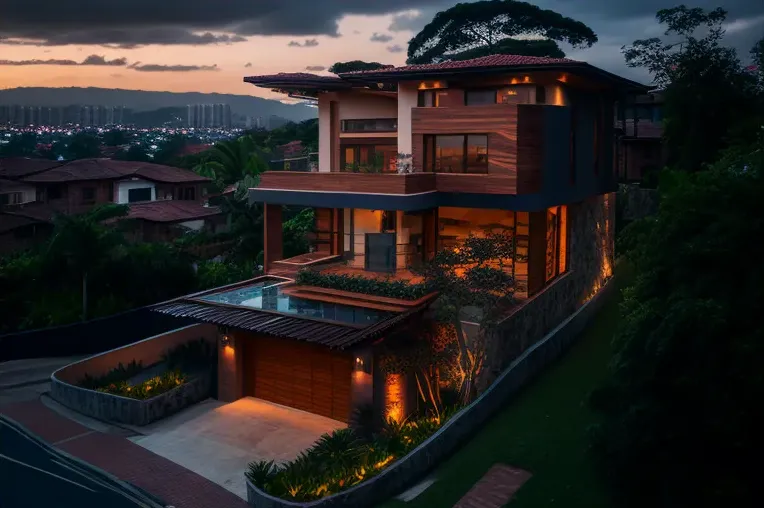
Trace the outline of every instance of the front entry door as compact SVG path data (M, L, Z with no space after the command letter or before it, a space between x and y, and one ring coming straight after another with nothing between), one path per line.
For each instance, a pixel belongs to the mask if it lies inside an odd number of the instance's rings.
M391 272L395 270L396 258L395 254L396 238L395 233L366 233L365 238L365 269L369 271L382 272Z

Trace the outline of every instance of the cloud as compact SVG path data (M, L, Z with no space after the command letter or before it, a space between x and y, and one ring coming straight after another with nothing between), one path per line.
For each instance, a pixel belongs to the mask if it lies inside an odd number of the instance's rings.
M219 0L125 0L36 0L32 2L17 0L0 0L0 39L6 38L4 42L49 46L75 44L97 45L116 44L126 48L150 44L176 45L229 44L243 41L247 36L272 35L297 37L338 36L338 21L346 15L382 15L400 11L410 7L412 0L387 0L383 2L371 2L367 0L250 0L226 0L223 9ZM445 0L413 0L416 7L445 4Z
M39 59L17 60L0 60L0 65L5 66L20 66L43 65L70 66L127 66L127 58L119 58L111 60L107 60L104 56L92 54L80 62L68 59Z
M382 34L375 32L374 32L370 38L369 40L373 42L378 42L385 43L391 41L394 37L388 34Z
M141 62L136 62L126 67L130 69L141 72L183 72L206 71L218 71L219 69L217 65L178 65L148 64L141 64Z
M429 16L425 17L424 12L413 10L397 13L393 16L391 24L388 26L388 30L392 32L412 31L412 32L417 33L432 19L434 12Z
M299 43L301 42L295 40L291 40L288 44L289 47L315 47L319 45L319 42L315 39L306 39L303 43Z
M246 63L244 66L245 68L249 68L252 67L252 63L250 62Z
M317 65L310 65L306 67L306 70L314 72L318 72L326 70L326 68L325 66Z
M394 45L388 46L387 45L386 49L388 52L395 53L400 53L405 51L405 48L397 44Z

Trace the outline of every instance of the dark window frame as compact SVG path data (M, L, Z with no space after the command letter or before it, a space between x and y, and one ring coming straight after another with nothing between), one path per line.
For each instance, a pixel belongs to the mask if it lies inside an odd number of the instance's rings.
M46 198L48 201L53 200L62 199L64 194L63 190L63 186L60 184L56 184L46 187Z
M151 187L142 187L140 188L128 189L128 203L151 201ZM148 199L132 199L130 194L135 192L136 191L148 191Z
M482 88L472 88L464 89L464 106L482 106L494 104L498 104L498 96L499 88L495 87L486 87ZM469 104L469 97L470 93L478 93L491 92L491 90L494 94L494 103L489 103Z
M341 133L384 133L397 132L397 118L372 118L368 119L349 119L341 120ZM378 129L374 128L370 129L356 128L348 128L350 122L390 122L394 125L390 128Z
M97 191L96 187L90 186L86 187L81 187L81 203L87 205L91 204L95 204Z
M181 195L182 196L181 200L185 200L192 201L196 199L196 191L195 187L191 186L187 187L183 187Z
M417 107L440 107L439 94L441 92L443 92L448 89L440 88L436 88L432 89L418 90L417 103ZM424 99L425 95L432 92L433 96L433 106L426 106Z
M463 148L462 165L463 171L457 174L489 174L489 133L471 133L467 134L455 133L453 134L429 135L424 135L423 140L423 172L439 173L442 171L436 171L435 165L437 150L437 138L440 136L449 136L447 137L459 136L463 137ZM485 159L485 171L481 172L467 171L469 136L485 136L486 143L485 144L486 150ZM430 140L431 149L429 154L427 148L428 140Z

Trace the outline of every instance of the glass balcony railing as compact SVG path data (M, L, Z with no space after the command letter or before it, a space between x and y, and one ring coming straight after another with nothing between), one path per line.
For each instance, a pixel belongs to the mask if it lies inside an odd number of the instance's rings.
M397 118L384 118L382 119L350 119L341 121L341 133L362 133L385 132L397 132Z

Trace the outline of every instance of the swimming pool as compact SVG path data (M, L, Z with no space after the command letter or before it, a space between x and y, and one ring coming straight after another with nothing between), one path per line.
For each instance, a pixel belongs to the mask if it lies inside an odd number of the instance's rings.
M282 289L284 285L290 283L278 278L260 280L250 285L231 290L198 297L198 299L213 303L221 303L249 308L322 319L357 325L370 325L395 315L395 313L365 308L306 299L283 294Z

